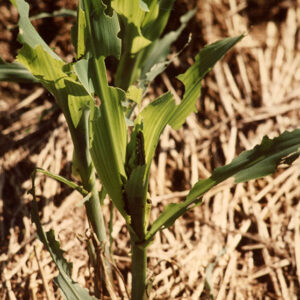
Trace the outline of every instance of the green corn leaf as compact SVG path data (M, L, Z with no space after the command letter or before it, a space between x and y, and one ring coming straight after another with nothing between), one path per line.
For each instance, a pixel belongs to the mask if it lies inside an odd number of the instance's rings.
M116 0L112 2L114 8L120 16L122 30L119 35L122 39L122 53L115 78L115 85L125 90L139 78L141 70L148 56L151 49L151 43L159 38L167 22L174 0L153 0L143 1L148 5L149 11L134 8L139 0L130 1ZM139 87L144 87L141 83Z
M93 115L94 107L94 103L90 97L90 96L86 94L85 90L83 90L82 85L72 81L65 80L65 83L68 88L68 90L72 90L74 94L69 94L68 97L68 104L69 110L74 127L77 128L78 125L82 117L84 110L91 110L91 116Z
M185 91L184 96L180 104L176 106L173 98L170 92L165 94L155 101L147 106L140 114L139 116L143 121L144 127L143 131L145 139L145 149L146 161L149 166L153 157L153 155L161 133L164 128L168 124L177 129L183 124L186 118L191 112L195 110L195 103L200 93L201 84L201 80L216 62L232 47L244 36L238 36L240 37L230 38L217 42L202 49L196 57L196 62L185 73L178 76L185 86Z
M72 27L71 32L71 39L75 49L76 53L76 59L80 58L86 54L86 45L85 47L86 41L86 28L87 24L86 21L85 14L80 5L78 5L77 14L77 20L76 25Z
M50 172L40 168L36 168L35 170L36 174L37 172L46 175L51 178L65 184L71 188L78 191L80 193L84 196L86 196L88 195L88 191L87 191L82 187L71 181L59 175L54 174Z
M91 94L94 92L101 99L101 105L96 110L95 116L91 124L91 133L92 137L91 148L91 154L94 165L101 180L113 202L127 221L130 222L129 218L124 208L122 189L123 180L126 180L125 166L125 161L127 137L127 129L122 104L126 97L125 92L120 89L108 86L104 58L111 55L118 57L120 53L120 40L117 35L119 31L119 25L116 13L112 12L112 15L107 15L105 10L110 8L99 1L94 0L92 1L83 0L79 3L85 14L86 22L86 30L87 40L86 51L88 55L87 62L83 59L76 63L75 68L79 78L86 90ZM80 68L85 70L87 75L81 74Z
M80 166L81 176L87 185L88 183L88 179L91 171L90 166L86 167L86 151L88 151L89 138L87 136L89 132L84 122L80 122L84 113L86 116L86 110L88 110L88 114L93 119L94 109L94 99L88 94L86 90L77 80L75 72L72 69L72 64L65 64L60 60L54 58L40 46L37 46L34 50L25 44L19 53L17 58L44 86L55 98L62 110L67 121L73 142L76 155L76 161Z
M67 65L63 62L54 58L42 47L38 46L34 49L25 44L17 56L18 61L22 63L54 96L64 113L72 134L72 127L76 128L81 117L84 107L93 107L93 100L82 85L76 81L76 76L71 65Z
M201 198L205 192L209 190L214 186L231 177L234 177L236 183L243 182L253 179L259 178L274 173L279 165L284 164L291 164L294 160L300 156L300 151L297 150L300 148L300 129L296 129L291 132L285 132L278 137L270 140L268 137L264 137L261 144L256 146L251 150L243 152L228 165L215 169L211 176L207 179L198 181L193 187L184 202L177 204L172 204L168 205L159 217L155 220L146 236L146 240L145 244L149 243L154 235L157 231L172 225L177 218L183 214L189 209L198 204L201 203Z
M273 139L269 139L266 135L263 139L261 144L256 146L251 150L243 152L229 164L225 166L217 168L210 177L214 182L218 183L232 176L234 176L236 183L244 182L249 180L263 177L274 173L279 165L284 164L290 165L299 155L300 139L300 129L296 129L291 132L287 131ZM202 185L201 182L195 184L187 197L187 201L194 198L198 195Z
M3 61L1 62L0 63L0 81L8 81L17 82L30 83L34 83L38 82L38 81L25 67L18 63L6 63Z
M141 30L144 36L149 40L153 41L158 39L161 35L168 21L170 13L171 13L173 6L175 0L150 0L146 2L148 3L149 11L144 17L141 26Z
M91 141L90 130L90 118L93 118L93 114L94 100L83 85L81 85L72 64L65 64L42 40L31 24L28 18L28 4L22 0L14 1L20 13L20 40L25 43L18 56L18 60L42 83L55 98L62 110L68 124L74 147L74 156L80 171L80 176L84 187L93 194L85 204L92 225L97 237L101 240L103 236L103 228L101 228L99 210L100 212L100 205L98 195L95 191L95 179L94 168L90 157L89 146ZM29 30L30 35L27 34L26 29Z
M142 89L137 87L133 85L131 85L126 93L126 98L134 102L139 105L140 105L141 101L142 101L143 91Z
M75 63L74 64L74 70L79 80L91 97L95 92L92 78L90 77L88 72L86 71L89 70L89 66L90 60L86 59L81 59Z
M149 12L149 8L147 4L148 3L146 3L142 0L140 0L139 4L141 9L146 12Z
M136 120L136 131L139 126L144 138L144 148L146 168L145 169L145 175L147 178L149 170L160 135L167 124L179 126L185 121L185 119L195 107L195 103L200 91L201 80L208 71L211 66L227 52L241 37L238 38L230 39L216 43L203 49L197 57L195 65L191 67L183 74L179 77L185 85L186 90L182 102L176 106L172 94L169 92L163 95L148 105L138 116ZM181 215L192 205L199 201L195 200L190 203L173 204L168 207L159 218L159 221L154 223L151 230L157 231L162 226L168 226L173 223L176 218ZM127 149L128 174L133 168L136 158L133 145L135 142L134 135L131 135L132 141ZM136 180L142 185L143 176L139 176ZM143 207L146 207L146 196L143 200ZM215 57L210 57L209 52L213 51ZM211 60L207 62L208 58Z
M177 107L175 111L169 124L175 129L179 129L184 122L186 118L191 112L196 111L195 103L200 94L201 85L201 81L206 74L208 73L218 60L219 60L238 42L245 36L241 35L233 38L228 38L214 43L203 48L200 52L195 58L195 62L184 74L180 74L177 78L183 83L185 87L185 91L184 96L181 102Z
M38 212L35 210L38 208L33 208L31 214L32 214L32 218L37 227L37 231L39 239L41 240L49 252L59 271L58 276L53 280L56 284L62 291L66 299L71 300L76 300L87 299L96 300L97 298L90 296L88 290L83 288L71 278L70 269L71 271L72 264L67 262L63 256L64 251L61 250L59 242L55 239L55 235L53 230L51 230L46 233L43 230L41 224L39 220Z
M145 83L149 84L154 78L163 72L172 61L173 60L165 60L170 52L170 47L172 43L176 41L181 34L184 29L189 21L195 14L196 10L193 10L188 12L180 18L181 26L175 31L170 32L160 39L155 41L151 46L151 50L149 52L147 56L147 60L143 64L141 73L140 78L140 86L145 86Z
M79 7L85 12L86 30L86 46L90 53L97 58L102 57L114 56L119 59L121 51L121 41L118 35L120 28L118 18L116 13L112 11L112 15L111 16L106 13L107 6L101 1L95 0L81 0Z
M175 104L171 93L166 93L151 103L138 115L133 133L131 135L131 140L127 147L127 168L126 170L129 175L129 179L125 186L127 211L131 217L132 225L139 240L143 240L146 232L149 220L151 204L147 198L148 179L150 167L159 138L162 131L170 118L175 107Z
M204 76L217 61L233 46L244 36L238 36L240 37L226 39L215 43L202 49L198 55L197 55L195 64L188 69L185 73L178 76L185 86L185 93L183 99L180 104L176 106L173 98L170 92L166 93L156 100L148 105L139 115L139 117L143 122L143 132L145 140L145 150L146 162L149 167L152 160L155 149L162 131L168 123L169 124L176 128L180 127L187 117L195 108L195 102L200 93L201 81Z
M149 221L145 219L146 216L145 211L147 198L148 178L145 173L146 165L138 165L131 173L125 188L126 196L126 208L128 213L131 217L131 224L134 229L139 239L139 240L143 240L145 236L146 229L146 225Z
M65 87L64 80L67 76L63 71L64 63L60 60L53 58L42 46L38 46L34 49L29 45L25 43L21 50L19 52L17 57L17 61L23 64L44 86L55 96L58 101L60 106L64 112L68 110L67 101L67 96L64 92ZM61 97L63 95L66 97Z
M172 95L169 91L151 103L141 112L139 116L143 121L143 131L145 143L145 154L146 162L149 168L161 133L169 121L176 106Z
M72 264L67 262L63 256L64 252L60 247L59 242L55 239L55 235L53 229L45 233L42 227L38 212L38 208L35 195L35 186L34 182L35 176L34 174L32 177L32 184L33 188L32 190L33 200L31 210L32 221L36 224L37 229L37 233L39 238L49 252L58 269L59 273L57 277L55 278L55 282L60 289L63 293L66 299L71 300L82 300L80 299L96 300L97 298L90 296L88 291L72 280L71 276L71 272Z
M117 88L109 87L107 92L106 99L97 110L95 117L92 123L92 131L93 140L91 146L91 153L95 167L100 178L108 193L115 205L126 219L128 220L127 215L124 209L124 204L121 189L124 177L126 180L126 175L124 167L125 163L127 136L127 129L124 115L122 110L121 103L126 97L125 92Z
M112 0L111 5L112 7L122 19L124 25L124 29L121 33L123 42L123 52L134 54L138 52L149 45L151 41L145 38L142 33L141 28L142 22L144 18L145 14L145 10L140 7L140 0L122 1L124 0Z
M29 17L29 5L23 0L10 0L17 9L19 13L20 17L18 24L19 26L19 32L18 39L20 43L25 44L25 43L29 45L30 47L34 48L39 45L53 57L59 60L61 59L53 52L53 51L44 41L37 32L31 23Z
M43 18L61 17L76 17L76 11L64 8L60 8L62 9L56 10L50 13L46 13L44 12L31 17L30 18L31 22L32 20L45 19Z

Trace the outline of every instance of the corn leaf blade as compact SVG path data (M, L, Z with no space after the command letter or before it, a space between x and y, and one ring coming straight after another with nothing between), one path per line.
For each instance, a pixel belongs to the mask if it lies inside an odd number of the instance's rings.
M165 94L147 106L139 115L143 121L143 132L145 139L145 153L147 165L151 163L155 149L162 131L168 123L177 130L182 125L186 118L195 108L195 102L200 93L201 84L201 80L214 64L232 47L244 36L240 36L233 38L229 38L204 47L196 57L196 62L184 73L178 76L185 86L185 93L183 99L179 105L175 106L173 97L170 92ZM192 16L186 16L187 20Z
M72 27L71 32L71 40L74 46L76 53L76 58L78 59L82 57L86 54L86 45L85 47L86 41L86 29L87 25L86 21L85 14L80 5L78 5L77 14L77 18L76 25Z
M180 18L181 24L177 30L170 32L160 39L155 40L152 45L147 56L147 60L143 62L141 74L140 79L140 86L144 86L145 84L150 82L158 75L163 72L172 61L173 60L166 60L167 57L170 51L170 47L172 43L176 41L186 26L190 19L194 16L196 11L192 10L187 13Z
M42 84L55 98L63 112L67 122L74 146L74 153L76 153L74 163L78 162L81 165L86 163L86 153L89 142L88 132L84 123L80 122L87 109L89 114L93 119L94 109L94 100L87 92L83 86L78 82L75 73L72 69L72 65L65 64L61 61L54 58L40 46L38 46L34 49L25 44L19 53L17 58ZM85 166L79 168L86 181L88 181L91 166Z
M87 191L81 186L59 175L55 174L52 173L41 168L36 168L35 171L37 173L41 173L53 179L65 184L74 190L76 190L84 196L86 196L88 195L88 191Z
M147 198L148 178L145 172L146 165L138 165L131 173L125 187L126 197L126 210L131 218L131 224L134 229L135 227L135 232L139 240L143 240L145 236L146 229L146 225L148 221L145 211L147 204Z
M123 45L124 49L122 51L134 54L138 52L149 45L151 41L144 37L142 33L141 28L142 22L145 15L145 10L140 7L140 0L122 1L124 0L112 0L111 3L112 8L116 11L123 21L124 26L124 30L122 33Z
M200 94L201 85L201 81L206 74L208 73L218 60L219 60L238 42L245 36L241 35L233 38L228 38L214 43L207 46L203 48L195 58L195 62L185 73L181 74L177 77L185 86L185 91L184 96L181 102L177 107L169 123L174 129L179 129L184 122L187 117L191 112L196 111L195 103Z
M87 290L83 288L77 283L72 280L70 272L73 264L67 262L63 255L64 251L60 247L60 243L56 240L55 235L53 230L49 230L46 234L43 229L39 218L37 205L34 192L33 191L34 199L32 205L31 212L32 220L36 225L37 229L37 233L39 238L49 252L58 269L59 273L54 281L63 293L66 299L71 300L82 300L80 299L96 300L97 298L90 296Z
M74 69L79 80L86 90L90 95L94 95L95 92L92 78L90 77L88 72L86 71L89 69L89 65L90 61L87 59L81 59L74 64Z
M209 190L214 186L231 177L235 177L235 183L242 182L272 174L280 164L286 164L290 165L294 160L300 156L300 129L296 129L291 132L285 132L278 137L271 139L264 137L261 144L254 147L254 149L244 152L234 159L230 164L217 168L208 179L198 181L193 187L184 202L177 204L172 204L168 205L159 217L155 220L146 236L145 244L149 243L157 231L172 225L177 218L195 205L201 203L201 198L205 192Z
M125 166L124 168L125 161L127 138L127 129L122 104L126 97L125 92L120 89L109 86L107 81L105 65L105 57L112 55L119 57L120 51L121 41L118 37L119 25L116 13L112 11L111 15L106 15L106 9L110 8L101 1L91 0L93 1L82 0L79 5L84 12L85 16L87 43L86 48L87 59L80 60L75 66L75 70L79 76L79 79L89 94L95 93L99 97L101 102L100 107L96 108L95 116L91 124L91 132L92 140L90 144L90 150L93 162L99 176L108 194L125 219L129 222L129 218L125 211L121 188L122 182L126 179ZM82 69L85 69L86 74L82 74Z
M171 93L166 93L148 105L138 116L136 120L135 128L131 135L131 139L127 149L127 161L126 168L129 178L125 186L127 211L131 217L133 227L140 241L144 239L149 219L151 203L148 203L147 194L149 171L156 147L161 133L167 124L174 109L175 103Z
M74 128L76 128L81 117L84 107L93 107L93 99L86 91L84 87L76 80L76 76L72 76L72 70L70 65L67 65L62 61L52 57L42 46L38 46L34 49L25 43L17 56L17 60L23 64L55 97L65 116L72 134Z
M168 123L170 119L175 108L175 103L172 94L168 92L155 100L146 107L140 114L140 116L143 121L143 129L145 149L144 148L147 167L147 171L149 169L155 150L161 134L163 130Z
M120 58L121 48L121 41L118 35L120 28L118 19L117 15L113 10L111 16L106 13L107 6L101 1L93 0L89 1L85 0L80 0L80 10L82 9L86 15L84 19L81 13L81 23L77 24L80 26L85 26L86 34L85 32L87 46L86 47L89 53L90 52L92 56L101 57L115 56L116 58Z
M16 82L31 83L35 83L39 81L25 68L21 64L17 63L7 63L3 62L2 64L0 61L0 81L9 81Z
M43 12L38 14L31 17L30 18L31 21L45 18L63 17L76 17L76 11L70 9L63 8L54 11L50 13Z
M173 96L169 93L165 94L152 103L149 104L140 114L144 122L145 150L147 164L151 163L154 151L159 139L159 135L167 124L171 125L173 128L177 129L184 123L187 116L196 109L195 104L197 98L200 94L201 85L201 81L213 65L230 49L240 40L241 40L243 36L239 36L234 38L229 38L204 47L196 57L195 64L190 67L186 72L178 76L178 77L183 83L185 87L184 97L179 105L175 106ZM187 16L188 19L191 16Z
M158 39L164 30L169 18L175 0L151 0L147 1L149 10L143 19L141 26L141 30L144 36L149 40L153 41Z
M20 16L18 24L20 29L19 32L18 39L20 43L25 44L25 43L29 45L30 47L34 48L39 45L53 57L59 60L60 60L59 56L57 56L55 52L50 48L40 36L35 29L31 23L29 17L29 7L28 3L23 0L11 0L11 1L18 11Z
M124 179L126 179L125 166L124 168L125 163L127 136L126 137L127 129L124 115L121 109L121 102L125 100L125 92L116 88L109 87L108 92L109 94L107 98L110 104L102 103L99 109L97 108L94 119L92 122L92 133L93 139L91 145L91 153L94 164L101 181L105 187L107 192L116 206L128 222L128 217L124 209L124 205L121 188Z

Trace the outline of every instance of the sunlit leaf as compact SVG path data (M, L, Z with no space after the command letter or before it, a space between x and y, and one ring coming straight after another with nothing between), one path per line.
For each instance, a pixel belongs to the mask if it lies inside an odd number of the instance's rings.
M54 280L57 285L63 293L66 299L71 300L79 300L83 299L92 300L96 300L97 298L90 296L88 291L82 287L71 278L71 272L72 264L67 262L63 255L64 255L64 251L60 247L60 243L56 240L55 235L53 230L49 230L46 234L43 229L39 218L37 202L36 201L35 193L34 176L33 177L33 191L32 189L33 199L31 211L32 220L36 225L37 229L37 233L39 238L49 252L59 271L58 276Z
M184 123L186 118L191 112L196 111L196 101L200 94L201 82L204 76L208 73L218 60L219 60L238 42L245 36L241 35L233 38L228 38L214 43L203 48L200 52L195 58L195 62L184 74L180 74L177 78L184 84L185 90L184 96L181 102L177 107L169 123L174 129L178 129Z
M38 46L34 49L25 44L19 53L17 58L25 67L29 69L32 74L53 94L64 113L72 134L72 124L76 128L82 113L82 107L93 105L93 100L83 87L75 80L76 76L71 69L67 70L72 66L66 64L60 60L53 58L43 47Z
M30 47L34 48L39 45L53 57L59 60L61 59L53 52L53 51L45 42L40 36L35 29L31 23L29 17L29 5L23 0L11 0L12 3L16 6L20 16L18 26L19 24L19 32L18 39L22 44L27 43Z
M146 3L142 0L140 0L139 4L141 9L146 12L149 12L149 8L147 4L148 3Z
M86 90L90 95L94 95L95 92L92 78L89 75L89 71L88 73L89 67L89 63L91 62L87 59L81 59L75 63L74 64L74 70L79 80Z
M129 223L129 219L124 208L124 203L122 193L122 182L126 179L125 166L125 161L127 137L127 130L125 118L123 111L122 104L126 97L125 92L117 88L109 87L107 81L105 63L105 57L112 55L118 57L120 52L120 46L121 42L118 37L119 25L117 16L113 11L111 16L106 13L107 6L101 1L94 0L90 1L82 0L80 4L86 18L86 28L87 41L86 50L88 57L79 61L75 65L75 69L81 82L89 94L95 93L100 98L101 104L96 110L95 116L91 124L92 128L91 133L92 137L91 148L91 153L94 165L101 180L113 202Z
M93 0L89 1L81 0L80 5L81 9L85 12L86 17L87 27L86 35L85 39L87 44L86 46L89 51L98 58L102 56L104 57L113 56L119 58L121 50L121 41L118 35L120 28L118 18L114 11L111 16L105 13L107 7L104 5L102 1Z
M78 59L85 55L86 53L86 33L87 29L86 26L87 26L85 14L79 4L77 12L77 20L76 25L72 27L71 32L71 39L75 49L76 53L76 58Z
M143 121L143 132L145 140L145 150L146 164L150 165L161 133L169 121L175 108L175 103L172 94L168 92L157 99L151 103L141 112L140 116Z
M139 105L141 103L142 99L142 95L143 91L142 89L132 85L132 87L131 85L126 93L126 98L132 101L133 101Z
M176 0L149 0L148 3L149 11L143 19L141 26L141 30L144 36L149 40L154 41L158 39L161 35L166 25L173 7L174 1Z
M124 204L122 196L122 178L126 178L125 168L124 167L125 163L127 136L127 129L124 115L121 106L121 102L125 100L125 92L116 88L109 87L106 99L97 110L95 117L92 123L92 129L93 141L91 147L91 152L94 164L98 174L109 195L116 206L126 219L128 220L127 215L124 209Z
M140 7L140 0L122 1L124 0L112 0L111 3L112 7L118 14L122 19L124 24L124 28L122 33L123 45L124 48L123 51L134 54L138 52L142 49L148 46L151 42L150 40L146 39L143 35L141 30L141 26L143 19L145 15L145 11Z
M283 164L292 163L296 158L300 156L300 129L296 129L291 132L285 132L278 137L270 140L268 137L264 137L261 144L256 146L251 150L243 152L229 164L225 166L217 168L208 179L198 181L192 188L185 201L181 203L168 205L159 217L152 225L150 230L147 234L145 244L149 243L156 232L173 224L175 220L189 209L198 204L201 203L201 198L205 192L209 190L214 186L231 177L234 177L236 183L243 182L253 179L262 177L274 173L279 165Z
M157 40L153 43L145 61L143 61L141 74L140 77L140 86L144 86L144 85L149 83L157 76L164 71L167 67L173 60L167 60L167 57L170 52L170 48L172 43L176 41L186 26L190 19L194 16L196 11L193 10L188 12L180 18L181 26L177 30L170 32L160 39Z
M196 62L185 73L178 76L185 86L185 91L183 99L180 104L176 106L173 97L170 92L165 94L150 104L138 115L143 121L143 131L145 139L145 152L147 165L151 163L155 149L162 131L168 123L169 124L176 128L180 127L190 113L195 110L195 102L200 93L201 81L204 76L217 61L235 44L244 36L238 36L240 37L226 39L215 43L202 49L196 57Z

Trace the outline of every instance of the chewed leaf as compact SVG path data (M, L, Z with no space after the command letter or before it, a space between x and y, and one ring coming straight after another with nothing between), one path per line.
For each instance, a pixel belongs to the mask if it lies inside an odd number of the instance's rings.
M142 23L141 30L144 36L148 39L152 41L158 40L164 30L170 15L175 0L153 0L151 1L146 1L149 3L148 8L149 6L149 11L145 16Z
M11 1L16 7L20 15L19 24L18 22L19 28L19 32L18 39L22 44L27 43L30 47L34 48L38 45L42 46L45 51L46 51L53 57L60 60L60 58L53 51L45 42L40 36L35 29L31 23L29 17L29 7L28 3L23 0L11 0Z
M76 58L78 59L81 57L85 55L86 49L85 44L86 46L86 20L84 11L82 10L80 6L78 8L77 17L77 21L76 26L72 27L71 34L72 42L76 51Z
M90 63L88 59L81 59L75 63L74 66L74 70L79 80L89 94L89 95L93 95L95 92L93 84L92 79L87 71L88 69L89 71L89 63Z
M138 104L139 105L141 103L143 90L142 89L137 87L133 85L129 87L127 93L126 91L126 95L127 99L131 100Z
M173 60L165 60L170 52L170 48L172 43L176 41L181 34L184 29L189 21L195 14L195 10L190 11L180 18L181 24L178 29L167 34L162 38L155 41L148 56L147 60L143 63L141 75L141 86L143 85L143 81L149 82L153 80L157 75L163 72L166 68Z
M90 296L88 291L72 280L70 273L71 273L72 264L67 262L63 255L64 251L60 247L60 243L56 240L55 235L53 229L45 233L42 227L38 212L38 208L35 195L35 177L33 174L32 179L32 183L33 187L32 191L33 199L31 211L32 220L36 225L37 229L37 233L39 238L49 252L58 269L59 273L57 277L55 278L55 282L68 300L79 300L83 299L92 300L96 300L97 298Z
M231 177L234 177L236 183L243 182L253 179L262 177L274 173L279 165L284 164L291 164L297 158L300 156L300 129L296 129L291 132L285 132L278 137L270 140L268 137L264 137L261 144L256 146L253 150L246 151L241 154L230 163L222 167L217 168L208 179L198 181L193 187L184 202L177 204L173 204L169 205L152 225L146 236L145 244L149 243L157 231L169 226L172 225L175 220L189 209L191 205L198 204L204 193L208 191L214 186Z
M232 47L244 36L238 36L240 37L230 38L217 42L202 49L196 57L196 62L184 73L177 77L181 80L185 87L185 91L184 96L180 104L176 106L173 98L170 92L163 95L147 106L139 115L144 124L145 148L146 160L147 164L150 164L160 135L165 126L168 124L177 129L183 124L186 118L191 112L195 110L195 103L200 93L201 84L201 80L214 64ZM187 16L187 20L192 16Z
M120 89L109 87L105 98L99 109L97 107L95 117L92 123L92 129L93 141L91 145L91 153L94 165L101 180L113 202L125 218L127 217L124 207L121 188L122 184L122 177L126 178L125 170L124 166L125 162L127 137L127 129L124 115L121 106L121 102L125 100L125 92Z
M106 6L102 1L80 1L87 5L82 5L81 8L84 11L87 24L86 29L86 41L87 45L86 50L90 51L92 55L96 55L97 59L101 56L107 57L108 56L114 56L117 58L119 58L121 51L121 41L118 35L120 28L118 18L114 11L111 16L106 14Z
M217 168L210 177L216 181L220 181L224 175L225 176L229 177L230 175L234 177L236 183L243 182L269 175L275 172L278 165L285 164L290 164L299 156L300 140L300 129L297 129L291 132L286 131L278 137L270 140L266 135L263 139L261 144L256 146L253 150L245 151L231 162L231 163L223 167Z
M72 66L54 58L41 46L39 46L32 48L25 43L18 55L17 59L54 95L59 105L63 111L71 131L73 126L76 128L81 117L83 107L88 106L93 110L93 99L86 90L83 85L76 81L76 76L72 69L70 69Z
M216 62L220 60L232 47L244 37L244 35L242 35L232 38L228 38L214 43L203 48L195 58L195 62L185 73L178 76L177 78L184 84L185 90L184 96L181 102L177 107L169 124L175 129L179 129L181 125L185 122L185 120L190 113L196 110L196 101L200 94L201 82L203 78L210 70L214 66Z
M125 1L121 0L112 0L111 3L112 8L115 10L122 19L124 23L124 29L122 35L123 40L124 44L124 51L126 51L133 54L138 52L142 49L148 46L152 42L144 37L141 30L142 22L146 12L144 11L145 5L140 6L141 3L145 3L138 0Z

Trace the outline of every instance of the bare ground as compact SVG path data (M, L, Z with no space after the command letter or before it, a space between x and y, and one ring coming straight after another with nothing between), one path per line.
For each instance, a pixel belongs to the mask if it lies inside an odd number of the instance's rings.
M189 46L151 89L149 98L169 89L180 95L180 87L173 76L185 70L203 45L225 37L247 32L246 38L217 65L203 83L202 95L198 103L199 113L189 117L185 125L177 133L168 127L161 138L160 146L151 170L150 191L153 204L152 221L156 218L164 206L172 202L182 201L188 190L198 179L208 177L214 168L229 162L243 150L250 149L266 135L273 137L284 131L299 127L300 91L300 1L267 1L210 0L206 1L177 1L168 30L176 28L179 16L197 5L197 15L174 48L174 52L185 44L189 31L194 35ZM159 233L149 249L149 275L153 280L152 299L209 299L210 295L217 299L300 299L300 216L299 159L288 169L280 169L274 176L236 185L228 181L207 194L202 205L189 212L170 228ZM1 83L0 102L0 266L1 270L0 299L61 299L60 293L52 282L57 272L48 254L35 236L35 228L29 217L29 205L31 198L27 191L31 188L30 173L37 166L71 178L72 145L63 118L50 95L41 86L10 83ZM37 180L40 208L45 229L54 228L68 259L73 262L73 278L85 287L93 288L85 245L87 223L83 206L77 206L81 199L79 195L49 178L39 176ZM53 48L68 61L72 60L73 51L68 36L73 20L58 18L38 21L34 23ZM5 60L13 61L19 47L15 40L17 31L13 26L17 20L17 13L8 3L0 3L0 54ZM124 278L125 286L130 287L130 253L128 236L122 218L116 212L112 234L114 239L113 249L115 261ZM62 7L75 8L75 1L32 1L33 14ZM127 299L124 284L120 278L119 299ZM109 221L109 201L105 200L105 218Z

